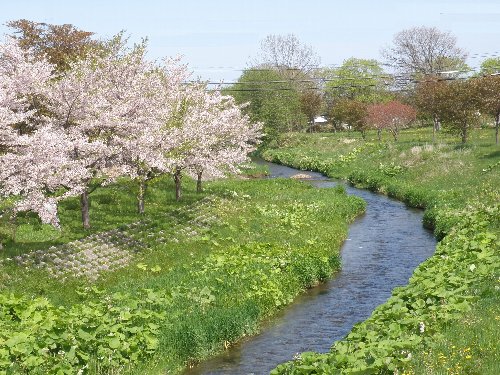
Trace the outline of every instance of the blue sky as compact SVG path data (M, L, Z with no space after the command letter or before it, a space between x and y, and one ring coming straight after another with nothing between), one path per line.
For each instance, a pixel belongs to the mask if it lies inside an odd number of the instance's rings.
M8 33L9 29L4 26L5 22L23 18L35 21L57 24L70 23L83 30L95 32L98 37L109 37L122 30L126 31L132 41L139 41L143 37L148 37L150 55L152 59L168 56L182 55L195 75L205 79L231 81L237 79L251 58L258 53L261 40L270 34L295 34L303 43L311 46L320 57L323 65L337 65L349 57L381 59L380 49L391 42L394 34L401 30L415 26L435 26L441 30L451 32L457 37L458 45L470 53L468 64L476 68L484 58L500 54L500 0L343 0L212 0L208 1L182 0L136 0L0 0L0 34Z

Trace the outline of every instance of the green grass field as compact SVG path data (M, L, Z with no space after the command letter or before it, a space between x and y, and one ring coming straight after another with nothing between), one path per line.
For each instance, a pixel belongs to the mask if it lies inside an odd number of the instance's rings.
M90 374L127 373L177 373L188 365L221 351L243 337L258 332L260 322L270 317L304 290L329 277L340 266L338 251L346 235L348 223L364 210L364 202L359 198L347 196L342 189L324 189L319 191L304 183L291 180L269 180L239 179L213 182L206 185L203 194L195 194L195 182L185 179L184 199L179 203L174 200L173 184L170 178L159 178L147 190L145 217L135 213L135 186L127 179L97 190L91 195L91 231L81 229L77 199L68 199L60 207L62 228L59 232L41 224L33 214L19 216L16 222L3 221L4 246L0 268L0 373L76 373L80 370ZM261 166L246 174L266 174Z
M81 229L78 198L69 199L60 205L61 232L44 225L32 214L19 215L14 222L5 213L0 219L0 231L3 247L0 258L0 373L87 373L94 374L179 372L187 366L223 350L245 336L258 332L259 324L290 302L303 290L327 278L339 267L338 249L346 235L348 223L365 209L361 199L347 196L342 188L318 190L298 181L239 179L208 183L203 194L195 194L195 183L186 178L183 201L175 202L171 178L155 179L147 191L145 216L136 214L136 186L127 179L96 190L91 196L91 231ZM273 374L359 373L498 374L498 317L500 209L500 147L494 145L491 128L476 132L467 146L441 133L432 143L430 129L405 130L397 144L388 138L379 143L371 132L365 142L355 133L287 134L280 139L278 146L263 151L264 158L307 170L315 170L397 198L412 206L426 208L424 224L432 228L441 240L434 256L418 267L406 288L397 288L388 302L378 307L368 320L356 326L346 339L336 342L330 354L305 353L296 360L279 366ZM245 171L250 176L262 176L267 172L260 167ZM12 203L2 201L3 211Z

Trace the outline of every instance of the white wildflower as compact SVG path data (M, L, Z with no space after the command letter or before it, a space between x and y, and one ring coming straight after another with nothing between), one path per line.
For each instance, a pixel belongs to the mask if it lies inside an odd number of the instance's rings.
M419 325L419 329L420 333L424 333L425 331L425 326L424 322L420 322Z

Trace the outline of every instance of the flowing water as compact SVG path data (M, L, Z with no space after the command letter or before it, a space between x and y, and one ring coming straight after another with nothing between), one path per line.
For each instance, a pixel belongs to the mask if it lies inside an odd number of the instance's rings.
M349 332L354 324L369 317L374 308L388 299L394 287L405 285L416 266L433 254L437 242L431 232L422 227L422 211L408 208L402 203L385 196L345 185L347 192L362 197L367 203L366 213L355 221L350 227L348 237L341 249L342 269L329 281L307 291L275 318L263 325L261 334L244 340L217 357L201 363L196 367L185 372L185 375L216 374L246 375L253 374L258 375L267 374L280 363L291 360L296 353L307 351L328 352L333 342L342 338ZM319 188L329 188L341 183L329 180L320 174L312 172L304 172L291 168L269 163L271 177L290 177L299 173L311 176L310 183Z

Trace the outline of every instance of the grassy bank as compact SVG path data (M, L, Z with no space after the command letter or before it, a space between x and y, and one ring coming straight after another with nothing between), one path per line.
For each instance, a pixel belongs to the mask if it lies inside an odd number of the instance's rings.
M347 226L364 208L364 202L359 198L347 196L342 188L318 190L294 180L234 180L209 183L202 194L193 193L194 183L187 180L183 202L174 202L171 179L158 179L148 189L145 217L135 214L135 186L126 180L96 191L92 197L91 220L94 226L91 232L80 230L78 200L67 200L61 207L62 232L57 232L39 224L35 216L27 215L18 218L17 223L5 222L1 228L11 239L4 242L0 272L0 373L103 373L178 373L186 366L222 350L243 337L258 332L260 322L274 314L303 290L330 276L339 266L338 250L347 232Z
M477 340L478 332L498 332L498 297L500 269L499 249L500 227L500 149L492 143L493 138L491 130L478 131L468 145L458 145L455 139L442 135L433 143L428 128L403 132L399 142L386 141L378 142L374 134L369 134L366 141L353 134L289 134L279 140L279 145L262 153L265 159L302 169L319 171L329 176L347 180L356 185L387 194L403 201L411 206L425 208L424 224L433 228L437 237L442 240L438 245L435 255L419 266L406 287L395 289L391 298L375 310L370 318L358 324L346 338L334 344L329 354L304 353L292 362L279 366L272 374L367 373L470 373L493 374L499 373L497 335L482 335L483 339ZM450 359L444 353L445 347L452 347L466 354ZM474 329L462 330L463 323L474 316ZM483 310L483 303L490 307Z

